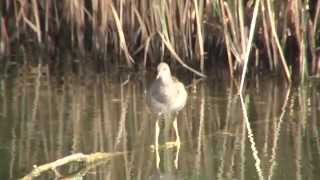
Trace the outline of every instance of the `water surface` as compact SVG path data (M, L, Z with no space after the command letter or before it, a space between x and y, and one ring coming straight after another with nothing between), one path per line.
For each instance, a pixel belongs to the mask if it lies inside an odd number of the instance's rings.
M219 79L209 79L202 81L193 81L188 78L181 78L188 87L189 98L186 107L178 114L178 125L181 142L180 149L175 146L175 133L169 118L161 121L160 145L160 166L157 170L155 153L152 148L154 141L154 128L156 116L149 111L145 103L145 92L153 75L125 76L90 75L82 76L70 75L63 78L52 77L40 67L11 77L1 78L0 101L0 179L15 179L20 178L32 171L35 164L39 166L76 153L93 154L99 152L110 153L111 158L96 164L89 168L81 175L76 175L83 179L161 179L171 180L186 179L238 179L242 180L255 179L320 179L320 145L319 132L320 102L319 83L315 80L298 87L291 87L278 80L266 78L250 82L245 92L242 103L237 91L236 83ZM63 168L61 172L71 175L87 165L83 163L74 163ZM49 171L37 179L54 179L54 171ZM179 164L175 168L175 159Z

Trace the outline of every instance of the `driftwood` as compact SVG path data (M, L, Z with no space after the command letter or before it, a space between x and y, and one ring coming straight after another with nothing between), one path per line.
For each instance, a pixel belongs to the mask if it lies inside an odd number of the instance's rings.
M73 175L71 176L82 176L86 174L91 168L96 167L97 164L109 162L113 157L125 154L125 152L106 153L98 152L97 153L89 154L85 154L79 153L64 157L53 162L41 165L42 166L37 166L35 165L33 170L28 174L20 179L21 180L31 180L36 177L40 176L44 172L52 170L55 174L56 176L62 178L60 177L65 178L62 174L58 172L57 168L70 163L75 162L83 162L87 165L86 166L85 168L81 169Z
M20 179L21 180L31 180L39 176L45 172L49 171L53 171L56 177L60 179L71 179L77 177L81 177L87 174L88 171L98 166L99 165L104 164L108 162L115 157L127 154L129 151L125 151L121 152L112 152L108 153L104 152L98 152L90 154L85 154L79 153L70 155L59 159L55 161L38 166L34 165L34 169L29 173ZM58 168L62 166L67 165L70 163L74 163L75 162L85 163L85 167L80 169L77 171L71 174L65 175L61 174L58 170ZM170 149L177 146L176 142L167 142L163 145L159 146L159 149ZM150 146L151 150L155 150L154 146Z

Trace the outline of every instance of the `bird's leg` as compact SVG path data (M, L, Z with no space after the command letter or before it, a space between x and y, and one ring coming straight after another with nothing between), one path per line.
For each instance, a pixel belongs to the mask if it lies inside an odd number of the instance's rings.
M173 126L175 130L176 136L176 140L177 150L174 165L175 163L175 168L178 168L178 162L180 147L180 139L178 129L177 123L177 119L178 113L176 113L175 118L173 122Z
M178 130L177 119L178 113L176 113L175 118L173 122L173 126L175 130L176 136L176 144L179 145L180 145L180 139Z
M159 145L158 140L160 131L159 122L159 117L156 121L155 128L155 146L157 149Z
M155 144L156 160L156 164L158 170L159 168L160 161L159 148L159 144L158 140L160 131L159 123L159 119L160 117L159 115L156 121L155 128Z

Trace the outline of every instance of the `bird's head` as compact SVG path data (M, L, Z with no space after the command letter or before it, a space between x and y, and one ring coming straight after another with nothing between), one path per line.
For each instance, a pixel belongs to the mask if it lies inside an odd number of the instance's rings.
M157 79L161 79L162 81L166 81L171 80L172 76L171 78L171 74L170 69L167 63L161 62L163 63L160 63L157 67Z

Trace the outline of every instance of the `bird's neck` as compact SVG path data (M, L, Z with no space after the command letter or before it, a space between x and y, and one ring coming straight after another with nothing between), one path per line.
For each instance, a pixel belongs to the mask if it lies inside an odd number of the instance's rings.
M172 79L171 75L169 76L163 76L159 78L159 79L162 84L167 86L172 84L173 83L173 79Z

